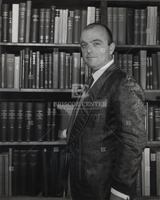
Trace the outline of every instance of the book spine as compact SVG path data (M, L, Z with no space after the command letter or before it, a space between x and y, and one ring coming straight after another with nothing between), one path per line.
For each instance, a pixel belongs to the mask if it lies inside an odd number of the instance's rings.
M19 4L12 4L12 42L13 42L17 43L18 41L18 37L19 23Z
M7 35L8 37L8 21L9 9L9 5L7 4L2 4L2 42L7 42L8 40Z
M35 131L36 139L37 141L41 141L45 140L45 136L46 138L44 130L45 114L45 104L42 102L36 102L35 105Z
M39 35L38 34L38 28L39 18L38 9L34 8L36 9L33 9L32 16L32 20L31 18L32 22L32 26L31 29L32 27L31 36L31 42L34 43L38 42Z
M25 32L25 42L28 43L30 42L30 32L31 18L31 13L32 1L28 0L26 2L26 17Z
M45 16L45 9L44 8L40 8L40 18L39 31L39 42L42 43L44 42L44 30Z
M7 102L0 102L0 109L1 111L0 115L1 121L0 119L1 129L0 127L1 131L1 141L5 142L6 140L7 142L7 128L8 116L7 112L8 108L8 106Z
M50 29L50 43L54 43L54 39L55 25L55 7L53 4L51 7L51 16Z
M17 115L16 120L17 132L16 130L17 134L17 141L23 141L24 139L23 131L24 129L24 113L23 102L18 102L17 105L17 111L16 115Z
M26 16L26 3L24 3L20 2L19 7L19 26L18 37L18 41L23 43L25 40L25 26L26 18L25 20Z
M8 102L8 140L10 141L14 141L16 139L15 136L15 123L16 113L15 102Z
M34 136L33 131L34 127L33 112L34 112L33 107L33 103L31 102L26 102L25 105L25 138L24 136L25 140L26 141L30 141L34 140Z

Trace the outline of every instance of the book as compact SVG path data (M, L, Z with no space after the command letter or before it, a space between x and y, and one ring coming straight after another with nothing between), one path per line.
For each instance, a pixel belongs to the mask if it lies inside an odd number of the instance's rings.
M22 44L25 40L25 29L26 15L25 16L26 10L26 3L20 2L19 5L19 25L18 29L19 27L18 32L18 42L22 42Z
M18 41L18 37L19 23L19 4L12 4L12 42L13 42L17 43Z
M46 139L47 141L51 141L51 137L52 127L52 102L47 102L46 115Z
M8 19L8 34L7 38L8 42L12 42L12 10L9 10Z
M19 173L18 171L19 175L19 195L27 195L27 150L19 150Z
M158 149L156 152L156 191L158 192L155 194L159 196L160 194L160 170L159 172L160 166L160 152Z
M27 173L28 171L27 176L27 195L32 196L37 196L40 192L40 188L41 180L39 176L40 171L38 166L39 164L38 160L39 158L38 153L39 155L39 150L29 150L27 153L28 158L27 161Z
M39 25L39 42L42 43L44 42L44 28L45 24L44 26L45 20L45 9L44 8L40 8L40 12Z
M55 8L56 8L53 4L51 7L51 13L50 26L50 43L54 43L54 39L55 25Z
M38 42L39 36L39 30L38 32L39 24L39 16L38 9L37 8L33 8L32 10L31 23L32 27L31 25L31 42L34 43Z
M12 194L15 196L20 194L20 173L19 175L20 171L20 164L19 157L20 153L19 152L20 150L15 149L13 150L12 159L13 170L12 173Z
M8 132L8 140L12 142L15 140L15 130L16 124L15 126L16 116L16 111L15 102L11 102L13 101L9 102L8 103L8 128L7 126Z
M9 8L9 4L2 4L2 28L3 26L2 31L2 42L7 42L8 40L8 36L7 38L8 34L8 22Z
M126 19L126 40L127 40L126 44L130 44L130 45L134 43L134 8L127 8Z
M150 154L150 195L152 196L156 196L157 193L156 188L156 153L152 150Z
M74 21L73 23L74 15L74 11L73 10L69 10L68 16L67 27L67 43L72 43L73 41L73 29L74 31L73 26Z
M5 75L6 79L4 87L9 88L14 88L14 80L15 64L15 55L13 54L4 54L6 55L5 58L6 76Z
M59 52L59 77L58 75L59 83L59 87L57 88L64 89L65 87L65 83L66 79L65 81L66 67L66 62L65 64L66 58L66 53L64 52Z
M81 25L81 20L80 22L81 18L81 13L79 9L75 9L74 11L73 24L73 43L79 43L80 41L80 35L81 29L80 31Z
M0 112L1 110L0 115L0 131L1 129L0 134L1 141L5 142L6 140L7 142L7 128L8 116L7 112L8 114L8 106L7 102L3 101L5 102L0 102Z
M44 17L44 41L45 43L49 43L50 39L50 27L51 13L51 9L50 8L46 8L45 10Z
M80 81L80 60L81 60L80 58L81 56L79 52L75 52L73 53L72 54L72 86L77 85L79 85Z
M21 100L21 102L17 102L17 106L15 107L17 107L16 116L16 137L17 141L23 141L25 139L24 136L23 131L24 133L23 129L24 131L24 119L25 121L24 116L24 104Z
M25 126L25 131L24 135L25 133L24 140L27 141L31 141L36 139L34 132L33 133L34 128L34 124L33 115L34 112L33 107L34 109L33 104L33 102L25 102L24 107L24 114L25 120L24 118Z
M117 43L120 44L126 44L126 11L127 13L126 8L121 7L119 8L118 9L118 23L117 21L118 25L117 23L118 28L116 29L118 29L117 32L118 30Z
M149 141L153 141L155 139L154 134L154 118L155 120L154 113L154 106L149 106L148 109L148 139Z
M52 56L53 64L53 88L56 89L58 88L58 81L59 81L58 77L59 63L59 53L57 48L54 48Z
M25 30L25 42L28 43L30 42L30 33L31 19L31 15L32 1L28 0L26 2L26 15L25 19L26 17Z
M44 102L35 102L35 127L34 132L36 140L37 141L42 141L46 139L45 131L44 127L45 123L45 106Z
M154 122L155 136L155 140L158 141L160 140L160 107L159 106L155 106L154 109Z

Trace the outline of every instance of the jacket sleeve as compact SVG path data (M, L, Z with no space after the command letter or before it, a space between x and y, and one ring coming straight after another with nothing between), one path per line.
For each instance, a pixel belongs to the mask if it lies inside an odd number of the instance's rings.
M144 104L144 94L140 86L131 78L127 77L127 78L123 79L119 85L118 85L116 93L115 93L113 102L117 120L118 120L117 130L115 135L118 142L116 153L114 168L112 175L113 180L112 187L120 192L124 193L128 195L131 195L133 191L137 175L138 170L140 166L142 152L146 144L145 120L146 111Z

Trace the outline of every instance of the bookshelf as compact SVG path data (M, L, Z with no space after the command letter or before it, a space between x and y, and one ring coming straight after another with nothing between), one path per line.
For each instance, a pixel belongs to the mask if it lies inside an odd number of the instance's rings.
M33 165L36 165L35 159L40 155L43 162L41 165L42 169L46 164L49 169L50 167L46 160L52 153L56 162L60 156L63 166L64 152L66 145L66 141L57 136L64 130L65 125L61 118L66 110L62 106L56 107L58 119L55 119L55 109L54 105L61 102L67 105L67 102L73 106L76 99L72 84L84 85L90 72L82 61L80 50L79 38L81 29L87 22L86 16L88 15L88 22L92 21L93 15L96 20L106 24L112 23L112 32L117 33L118 28L125 26L125 32L120 29L119 31L121 38L116 33L114 36L117 41L115 59L119 65L125 65L125 70L133 75L138 82L142 84L146 94L147 120L146 126L149 134L154 129L155 123L152 117L149 113L150 106L153 113L155 108L160 107L160 72L150 70L148 74L147 68L152 66L155 57L158 62L153 64L158 67L160 55L160 38L158 37L160 32L160 0L69 0L65 1L61 0L45 0L34 0L30 1L24 0L0 0L0 5L1 9L0 14L0 60L1 64L0 73L0 110L4 115L0 114L0 121L14 125L16 130L17 119L22 121L23 127L22 132L25 136L26 122L33 124L38 127L45 120L44 126L48 131L48 125L53 128L59 124L55 131L56 133L56 140L53 135L53 131L49 132L49 140L46 135L41 141L38 141L38 137L33 139L20 138L16 135L14 139L12 138L8 139L8 132L6 138L2 140L1 129L0 138L0 166L3 159L9 166L8 177L15 179L13 172L18 164L16 159L17 155L21 158L22 164L25 164L25 160L28 154L32 154ZM0 196L3 192L3 196L0 199L9 200L21 199L26 200L37 200L35 199L48 200L52 199L56 200L65 199L63 191L61 194L53 194L47 193L46 185L44 191L38 190L34 198L25 191L23 195L14 190L6 193L0 189ZM138 32L139 36L135 35L133 36L131 32L127 35L127 14L131 8L134 13L141 9L141 15L137 24L129 23L135 27L139 24L143 24L142 30ZM152 27L151 24L146 24L146 27L154 30L151 35L147 35L146 29L144 34L144 19L149 21L151 19L145 14L151 10L152 14L156 12L157 14L153 21L157 20L157 24ZM148 141L146 147L154 150L154 153L160 149L160 141L153 139ZM159 194L148 194L147 190L147 196L142 194L135 200L141 200L145 199L152 200L159 199ZM126 21L117 22L118 14L121 10L118 8L123 8L126 15L121 17ZM5 70L8 65L15 68L18 66L17 70L8 75ZM28 5L30 15L28 19L24 14L24 4L20 4L25 3L25 10ZM43 116L39 121L35 118L40 111ZM50 13L50 19L47 15L47 8L51 8L53 13ZM35 22L36 19L37 8L39 12L38 26ZM21 6L21 23L18 23L20 6ZM13 18L18 19L14 27L12 22ZM46 16L41 18L42 22L40 30L40 14ZM24 119L18 118L22 115L17 115L18 112L24 115ZM144 39L142 40L135 40L136 36ZM151 83L158 73L159 75L155 81ZM63 65L68 69L64 73ZM43 68L43 74L37 71ZM45 175L44 182L49 178ZM36 34L33 34L33 28L33 24ZM5 121L5 115L7 112L7 121ZM149 129L151 119L153 124ZM85 21L81 24L82 16ZM30 27L27 32L26 24ZM60 28L57 28L57 24L61 24ZM9 131L14 130L11 125ZM128 69L126 63L132 68ZM152 7L157 7L153 12ZM60 19L56 25L55 16L56 20ZM25 72L25 66L29 71ZM18 72L19 76L13 76ZM8 155L2 154L8 151ZM20 31L17 26L22 27ZM51 77L52 73L57 75ZM69 116L71 110L66 114ZM25 16L26 23L23 22ZM47 20L51 20L49 25ZM70 28L68 23L72 23ZM157 32L156 36L151 36ZM22 38L20 43L20 37L20 33ZM56 59L56 64L52 61ZM159 122L157 117L155 122ZM109 12L116 13L111 15ZM47 72L48 67L51 71ZM16 32L19 34L17 38ZM36 72L32 69L36 68ZM13 110L12 106L16 106ZM59 195L62 197L54 197ZM23 108L20 107L23 103ZM135 14L131 16L134 18ZM13 28L15 32L12 33ZM25 106L29 103L27 108ZM33 10L35 15L33 16ZM53 66L59 67L59 69Z

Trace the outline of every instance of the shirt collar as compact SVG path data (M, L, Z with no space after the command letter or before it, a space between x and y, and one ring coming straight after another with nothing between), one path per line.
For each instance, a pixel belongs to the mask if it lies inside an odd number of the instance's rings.
M111 66L113 64L114 60L113 59L110 61L105 65L98 70L92 74L94 80L91 86L92 88L93 85L105 71L105 70L109 68L109 66Z

